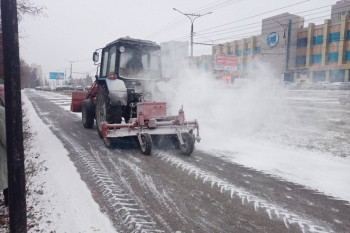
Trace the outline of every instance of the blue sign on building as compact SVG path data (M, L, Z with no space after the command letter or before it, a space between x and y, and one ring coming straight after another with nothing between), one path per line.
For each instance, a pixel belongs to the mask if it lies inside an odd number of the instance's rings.
M64 73L62 72L49 72L49 75L50 79L56 80L63 79L64 79Z

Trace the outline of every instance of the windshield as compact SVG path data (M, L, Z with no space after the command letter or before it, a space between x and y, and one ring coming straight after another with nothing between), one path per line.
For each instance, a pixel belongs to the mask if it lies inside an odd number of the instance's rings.
M160 78L160 54L156 51L149 51L141 50L133 48L126 48L124 52L121 54L120 58L119 71L119 75L125 78L146 79L156 79Z

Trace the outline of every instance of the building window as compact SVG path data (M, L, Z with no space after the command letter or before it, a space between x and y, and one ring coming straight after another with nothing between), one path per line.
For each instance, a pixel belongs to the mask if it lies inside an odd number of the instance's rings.
M297 56L296 59L296 65L299 66L304 66L306 63L306 56Z
M261 52L261 47L255 47L254 50L254 54L260 54Z
M331 82L343 82L344 80L344 70L330 70L329 77Z
M334 33L330 33L329 36L329 42L336 42L340 41L340 32L336 32Z
M345 52L345 59L346 61L350 61L350 50L349 50Z
M297 40L297 47L306 47L307 45L307 38L301 38Z
M328 62L337 62L338 61L338 57L339 53L337 52L332 52L334 53L329 53L327 58Z
M316 55L312 55L312 63L314 64L321 63L322 59L322 54L314 54Z
M246 48L245 51L245 55L250 55L251 53L251 48Z
M325 73L327 72L323 71L315 71L314 73L313 71L313 76L312 81L315 82L325 81L326 79L326 75Z
M350 30L347 30L346 35L346 40L350 40Z
M241 50L237 50L236 52L236 56L241 56L242 55L242 51Z
M318 45L323 43L323 35L317 35L319 36L314 36L313 39L313 43L314 45Z

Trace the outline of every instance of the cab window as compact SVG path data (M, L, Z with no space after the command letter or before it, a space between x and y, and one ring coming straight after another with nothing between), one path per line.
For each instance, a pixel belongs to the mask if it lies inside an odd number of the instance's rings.
M103 52L103 56L102 60L103 58L102 67L102 76L106 76L107 75L107 71L108 57L108 50L107 50Z
M115 46L111 47L111 48L109 52L109 58L108 73L115 73L116 69L116 46Z

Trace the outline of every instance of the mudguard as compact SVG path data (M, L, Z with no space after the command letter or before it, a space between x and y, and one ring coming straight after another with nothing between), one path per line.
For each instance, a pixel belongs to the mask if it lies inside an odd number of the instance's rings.
M106 79L106 84L109 92L109 96L111 103L112 106L123 106L127 105L127 89L125 85L124 81L117 79L112 80L108 79Z

